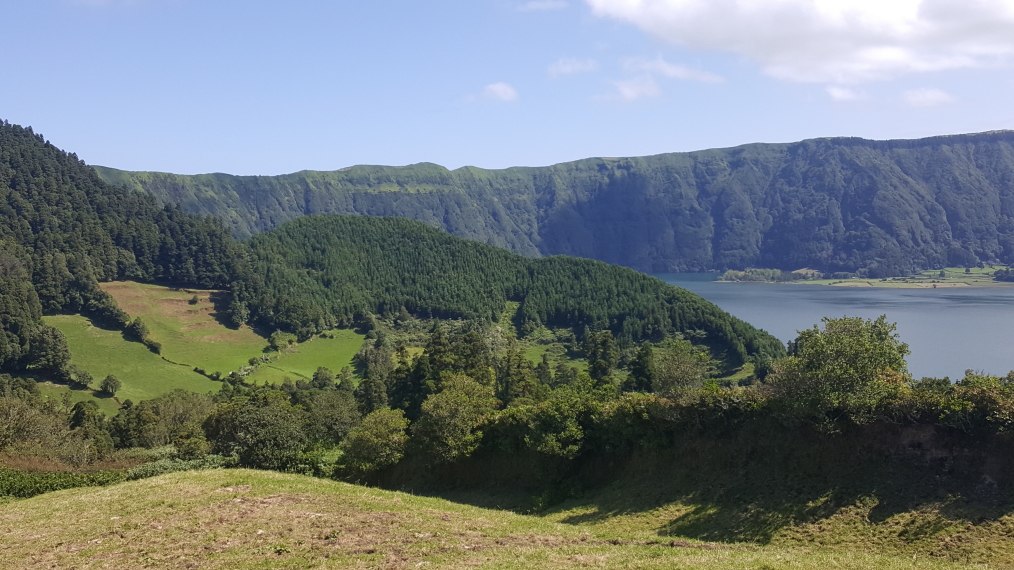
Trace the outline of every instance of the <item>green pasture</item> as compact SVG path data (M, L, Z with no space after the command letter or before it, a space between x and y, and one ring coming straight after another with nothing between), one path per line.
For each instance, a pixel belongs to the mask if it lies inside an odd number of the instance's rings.
M928 289L937 288L962 287L986 287L1009 286L1013 283L995 281L992 276L997 269L1005 269L1004 265L984 268L970 267L967 273L965 268L951 267L940 270L928 270L916 275L881 279L823 279L794 281L793 284L804 284L819 285L865 287L902 288L924 288ZM941 277L941 270L945 276Z
M232 330L220 322L213 299L217 292L201 290L175 290L162 286L129 282L102 283L102 288L113 296L120 308L133 317L141 317L150 331L152 339L162 344L162 356L171 361L203 369L209 373L219 372L225 375L246 365L251 357L260 356L268 345L266 339L247 327ZM190 304L194 296L199 300L196 304Z
M69 394L71 403L73 404L82 401L93 401L98 405L100 410L108 416L115 415L119 409L119 405L115 399L90 389L84 389L46 382L39 382L38 387L43 397L61 401L65 394Z
M44 316L46 324L56 327L66 336L72 357L71 363L88 372L94 378L93 389L108 375L115 375L122 383L122 388L115 396L121 401L128 399L138 401L153 398L176 389L182 389L203 393L218 390L220 385L186 367L167 362L140 343L125 340L121 332L96 327L85 317L74 315Z
M325 367L337 373L343 368L352 365L352 359L362 345L364 336L349 330L335 330L328 334L334 338L317 337L303 343L298 344L280 353L272 353L272 361L258 366L256 371L248 378L255 383L282 383L286 377L294 380L311 378L318 367Z

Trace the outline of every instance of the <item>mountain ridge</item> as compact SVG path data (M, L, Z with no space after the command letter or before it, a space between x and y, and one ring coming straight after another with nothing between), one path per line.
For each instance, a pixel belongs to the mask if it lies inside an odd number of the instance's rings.
M105 180L141 190L190 213L215 215L227 221L236 236L243 239L304 215L329 213L408 217L465 237L533 257L561 254L597 259L649 272L698 271L768 267L787 269L810 267L829 272L859 272L871 277L887 277L946 266L1014 261L1014 130L880 141L849 137L810 139L794 143L752 143L729 148L622 158L590 158L543 167L514 167L497 171L466 166L452 171L430 162L398 167L359 165L336 171L303 171L281 176L180 175L95 168Z

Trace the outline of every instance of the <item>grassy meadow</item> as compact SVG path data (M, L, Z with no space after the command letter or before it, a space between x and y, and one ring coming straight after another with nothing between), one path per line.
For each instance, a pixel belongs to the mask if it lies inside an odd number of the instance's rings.
M943 569L1003 567L1009 560L997 560L998 564L966 564L943 557L881 552L864 543L824 547L811 546L708 543L662 536L648 524L628 526L629 519L614 519L617 524L562 523L549 517L528 516L308 477L250 470L214 470L173 474L101 488L82 488L50 493L5 505L0 512L0 555L11 570L34 568L122 569L143 567L204 568L537 568L726 569Z
M162 344L162 354L167 360L205 369L208 373L219 372L225 375L246 365L251 357L260 356L268 345L267 340L249 328L231 329L218 320L213 299L217 292L201 290L175 290L162 286L129 282L111 282L101 284L102 289L114 297L119 307L132 317L141 317L150 331L152 339ZM197 304L190 304L194 295L198 298Z
M82 401L94 401L98 406L101 411L110 416L115 415L120 407L117 400L106 395L91 389L85 389L47 382L38 382L37 385L43 397L61 401L65 395L69 395L72 404Z
M153 398L177 388L202 393L219 390L220 384L194 371L194 367L225 374L248 365L249 359L270 354L271 361L260 365L250 378L257 383L281 382L287 377L293 379L310 378L318 366L325 366L337 372L349 365L363 342L364 336L348 330L334 330L325 337L317 337L278 353L266 353L267 339L248 328L231 329L216 320L212 291L176 290L160 286L127 282L101 284L131 317L141 317L149 328L152 339L162 344L162 356L153 353L140 343L126 340L121 332L97 327L87 318L76 315L44 316L46 323L59 329L66 336L72 357L71 362L92 375L94 382L89 390L42 382L40 388L46 396L59 399L69 392L72 402L91 399L108 415L114 414L123 400L139 401ZM114 399L95 392L100 381L108 375L115 375L124 385ZM196 304L189 303L195 295L199 298Z
M362 345L364 336L349 330L333 330L325 337L317 337L303 343L299 343L279 354L272 354L273 358L270 362L261 365L248 377L251 381L259 383L280 383L287 377L293 380L310 378L319 366L327 367L336 373L343 368L352 365L352 359Z
M115 375L122 383L122 387L115 397L121 401L128 399L135 401L150 399L176 389L182 389L204 393L218 390L219 384L193 371L191 367L170 363L148 350L143 344L126 340L120 331L104 329L93 325L86 317L61 315L44 317L45 323L57 328L66 336L71 354L71 363L90 373L94 379L93 389L108 375Z

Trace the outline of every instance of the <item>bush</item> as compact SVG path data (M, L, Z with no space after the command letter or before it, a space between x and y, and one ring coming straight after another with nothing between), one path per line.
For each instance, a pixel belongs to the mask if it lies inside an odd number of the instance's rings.
M122 384L114 375L109 375L104 378L100 385L100 390L114 397L115 393L121 389Z
M404 455L405 447L408 437L405 432L409 424L402 410L379 409L366 416L360 425L352 429L341 443L340 448L343 453L343 468L352 478L359 478L399 462Z
M896 324L887 323L885 315L873 321L850 317L823 319L824 329L816 327L803 331L790 346L790 356L775 363L774 370L768 377L768 382L773 388L774 394L791 419L812 421L826 428L837 429L832 425L841 419L863 424L873 419L879 407L902 390L908 378L905 357L909 353L908 345L900 342L895 334Z
M23 498L28 498L48 492L79 487L96 486L103 486L118 483L125 480L124 473L117 471L101 471L90 473L77 473L61 471L51 472L35 472L4 469L0 469L0 496Z
M422 403L420 417L412 426L413 438L431 460L448 462L469 456L477 449L484 433L478 429L486 418L496 410L497 402L490 388L482 386L467 376L457 375L444 380L442 392L431 395Z
M143 464L128 470L125 476L125 480L134 480L153 477L169 473L188 471L234 467L237 461L233 458L216 455L208 455L201 458L188 460L176 458L169 458Z

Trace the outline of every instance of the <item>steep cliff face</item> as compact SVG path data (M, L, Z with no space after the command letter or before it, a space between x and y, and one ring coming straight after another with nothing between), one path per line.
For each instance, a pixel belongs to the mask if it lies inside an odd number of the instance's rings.
M247 237L303 215L323 213L399 216L419 220L463 237L503 247L528 256L563 254L592 258L648 271L686 271L764 266L788 269L811 267L829 271L868 270L872 276L885 276L944 265L967 265L982 261L1014 262L1014 131L904 141L872 141L860 139L815 139L792 144L755 144L733 148L635 158L589 159L546 167L491 170L468 167L452 171L431 163L400 167L359 166L332 172L307 171L275 177L239 177L220 174L189 176L96 168L105 180L144 190L164 201L181 204L186 211L221 216L239 237Z

